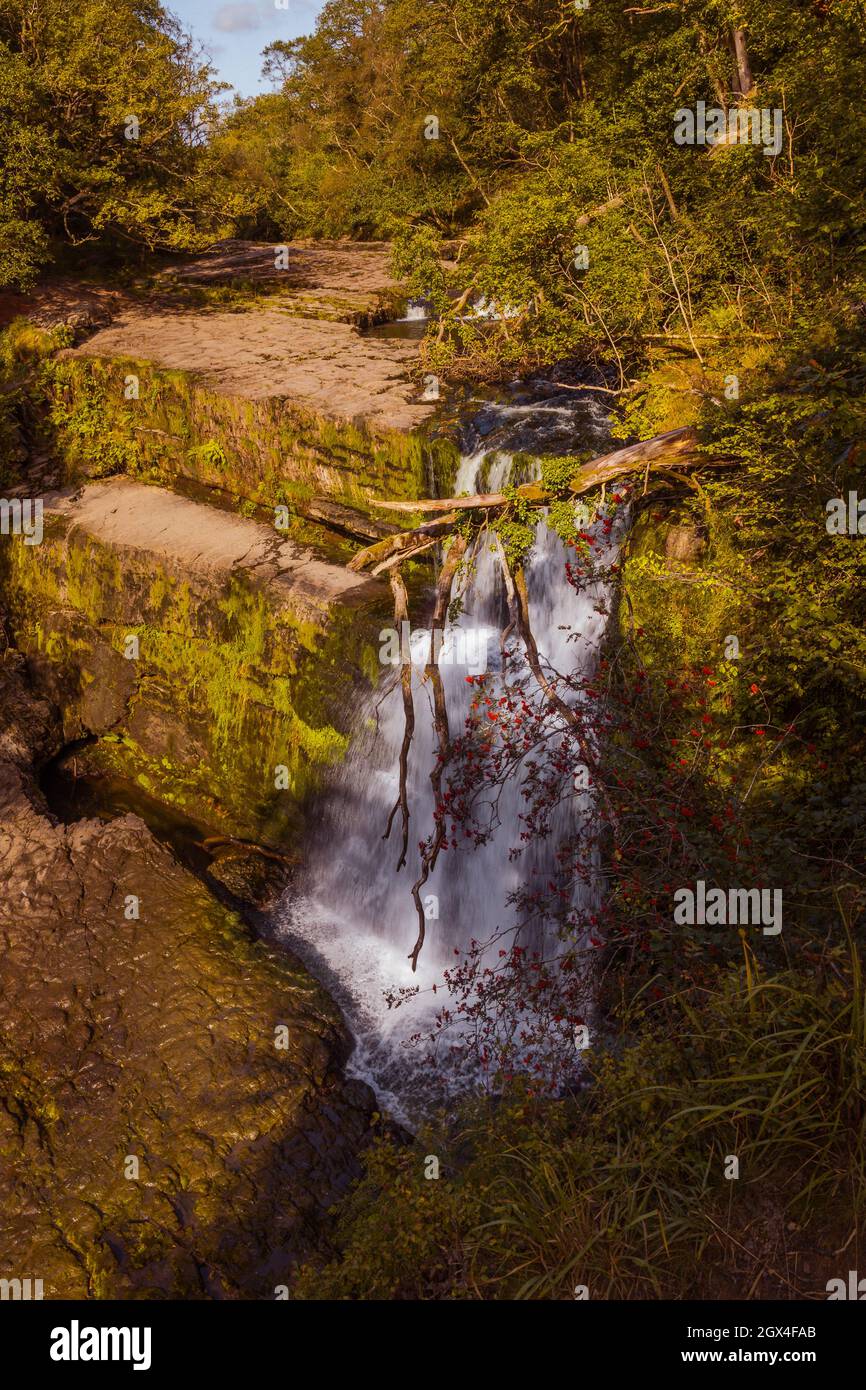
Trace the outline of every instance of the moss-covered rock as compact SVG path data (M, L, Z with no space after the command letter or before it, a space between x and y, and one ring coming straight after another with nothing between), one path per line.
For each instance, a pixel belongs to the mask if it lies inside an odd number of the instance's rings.
M82 768L99 768L133 780L148 793L225 833L282 845L300 829L302 805L323 771L343 757L355 691L377 669L375 641L382 615L375 602L359 601L351 590L343 600L316 607L312 580L302 589L304 552L291 551L286 572L266 565L267 529L152 489L109 484L106 504L121 508L181 508L180 530L188 530L191 552L200 544L191 532L202 513L210 535L224 523L235 548L211 563L185 563L179 554L112 543L76 522L78 512L50 516L42 545L26 547L20 538L5 537L0 553L11 636L28 658L35 682L62 708L66 740L96 736L82 755ZM343 571L319 565L325 576L344 584ZM234 554L249 547L247 566L231 564ZM133 516L128 521L146 532L149 518Z
M729 520L697 503L642 510L624 544L618 627L636 637L643 664L649 669L667 672L690 669L710 663L733 682L737 677L739 652L750 640L754 618L747 612L742 590L732 578L742 566L731 543Z
M179 479L190 479L267 507L323 495L356 507L368 507L377 498L409 498L425 494L435 479L446 490L459 458L454 444L421 428L408 431L359 419L340 419L274 394L255 399L217 391L189 372L164 369L142 361L65 356L45 363L40 374L38 426L69 481L123 473L172 485Z
M50 362L43 370L42 383L46 408L45 426L71 480L123 472L171 483L177 477L191 478L268 506L321 494L364 507L375 496L414 497L426 484L429 468L451 452L446 444L427 442L423 436L335 421L284 399L271 397L255 400L218 393L185 372L165 370L143 362L68 357ZM137 388L139 398L129 400L125 392Z

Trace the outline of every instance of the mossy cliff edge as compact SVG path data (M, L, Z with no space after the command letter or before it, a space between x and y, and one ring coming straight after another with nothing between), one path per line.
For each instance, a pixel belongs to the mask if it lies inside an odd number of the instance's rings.
M321 492L362 505L388 489L410 495L429 463L419 434L383 433L282 401L222 396L190 375L138 364L139 399L123 395L129 363L57 357L72 337L65 326L48 335L22 322L0 337L0 459L4 495L44 502L44 533L38 545L5 533L0 541L0 586L7 647L0 656L0 857L6 876L0 1004L0 1152L5 1220L0 1259L3 1275L41 1278L47 1298L273 1298L318 1247L332 1202L355 1176L376 1101L368 1088L341 1075L351 1042L337 1008L291 953L251 940L242 920L204 886L228 888L229 901L264 904L282 876L263 884L241 855L217 857L200 883L135 814L57 821L33 774L74 744L75 770L138 788L132 804L154 802L219 838L255 842L263 865L286 862L299 840L306 802L328 768L344 756L359 692L378 679L378 633L389 610L387 586L346 573L338 544L300 524L282 534L258 508ZM221 489L208 494L180 495L189 482Z
M157 550L106 541L95 534L99 513L84 525L77 509L48 514L43 544L28 547L21 538L7 537L2 549L3 583L11 638L28 659L35 684L62 708L66 741L95 736L98 741L86 751L83 764L119 772L162 801L226 833L280 845L294 837L301 824L300 808L323 770L344 756L355 689L378 674L375 640L380 624L375 585L359 585L326 606L318 606L291 573L274 578L253 546L268 544L266 528L149 488L118 482L84 490L84 505L112 507L118 516L136 512L181 509L177 524L197 549L193 526L205 512L209 535L229 527L229 541L252 556L249 565L231 565L231 550L205 565L199 555L188 564L168 544ZM343 573L291 549L300 570Z
M255 399L221 393L188 372L164 369L147 362L65 356L48 361L41 370L33 421L47 448L60 460L67 482L122 473L172 486L183 479L227 492L239 500L268 508L321 496L364 509L380 498L410 498L424 494L434 482L447 487L456 468L457 452L451 441L433 438L425 427L406 431L362 419L340 419L277 395Z
M63 325L46 334L20 319L3 334L6 493L47 497L45 540L36 547L5 537L0 556L10 639L27 655L38 687L61 706L67 740L96 739L79 757L78 770L103 770L134 781L144 792L216 831L284 847L298 837L304 802L346 750L351 711L358 688L378 680L377 635L389 608L386 585L347 578L342 564L351 552L344 541L312 528L292 508L317 495L368 511L381 497L412 497L452 482L457 446L429 431L430 407L406 404L417 391L379 346L369 349L344 324L314 325L284 316L295 371L310 332L348 335L314 363L320 405L329 371L347 382L355 361L368 412L351 419L284 396L232 394L227 383L145 361L78 355L114 331L123 341L151 330L149 318L133 316L131 324L103 331L74 351ZM230 319L249 341L248 374L261 372L260 313L226 315L180 314L177 322L214 335L210 367L225 347L215 320ZM117 489L113 508L84 515L98 489ZM274 527L276 505L289 508L289 532ZM391 427L408 409L419 428ZM331 408L344 400L335 383ZM191 350L179 327L182 352Z

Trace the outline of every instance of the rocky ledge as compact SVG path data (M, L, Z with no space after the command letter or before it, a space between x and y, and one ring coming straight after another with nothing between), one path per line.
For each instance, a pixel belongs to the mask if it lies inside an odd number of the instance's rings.
M388 270L388 247L381 243L276 246L239 242L217 248L209 255L167 272L146 296L114 302L112 320L72 351L75 356L149 362L165 369L196 374L208 389L223 396L255 400L279 398L321 416L341 422L359 422L376 431L412 431L430 419L434 409L410 374L418 353L417 343L362 336L356 325L384 313L395 297ZM173 301L171 291L181 285L201 288L239 283L266 285L268 294L250 304L242 302L225 311L210 303L198 308Z
M366 1087L343 1081L338 1067L349 1045L338 1011L292 956L251 940L241 921L184 871L134 815L62 826L49 814L33 779L31 763L55 752L61 738L58 711L29 692L22 657L8 652L0 664L0 861L6 886L0 908L3 983L0 992L0 1275L43 1279L45 1297L273 1297L296 1263L315 1248L324 1211L351 1179L374 1101Z

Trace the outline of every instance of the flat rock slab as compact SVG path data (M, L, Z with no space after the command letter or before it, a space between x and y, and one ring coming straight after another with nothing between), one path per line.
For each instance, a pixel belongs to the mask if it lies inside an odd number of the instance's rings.
M218 244L200 257L164 272L164 278L199 284L228 283L239 280L284 282L289 288L358 293L373 296L394 286L389 268L391 247L389 242L310 241L306 240L283 244L288 253L285 269L277 269L277 253L284 248L276 243L258 243L241 240L229 240Z
M44 328L64 324L89 335L67 355L133 359L192 374L217 393L249 399L280 398L307 408L324 417L401 431L417 430L433 413L434 405L421 399L421 389L410 373L418 357L418 343L406 340L364 337L353 323L381 313L396 291L389 267L390 245L385 242L294 242L283 245L236 240L220 243L201 256L172 265L138 287L135 293L108 285L96 286L58 277L39 286L31 295L0 295L0 326L22 313ZM189 303L183 296L192 288L204 291L261 284L264 292L254 303L231 309ZM277 252L287 252L285 269L277 269Z
M67 277L55 277L26 294L7 292L0 293L0 329L4 328L16 317L25 317L41 328L48 329L63 325L82 331L89 331L109 324L120 307L130 301L126 291L106 285L83 284Z
M196 259L176 262L139 286L136 294L118 286L78 281L68 276L53 276L26 293L0 292L0 329L20 315L47 329L62 324L85 331L107 326L125 309L177 310L183 306L178 294L178 286L262 286L268 291L283 291L272 297L282 310L315 317L326 316L351 322L362 312L376 309L395 286L389 270L390 244L386 242L300 241L282 245L237 240L220 242ZM288 251L286 268L277 268L277 253Z
M237 312L199 311L165 312L128 307L109 328L98 331L70 355L143 360L168 368L200 375L207 386L222 394L250 399L284 398L335 420L365 422L381 428L411 432L432 415L433 405L420 400L420 386L409 378L409 370L417 358L417 344L398 340L364 337L348 324L298 317L272 309Z
M59 514L106 545L145 552L188 571L224 575L240 569L272 588L277 601L319 617L333 604L355 607L383 597L386 587L317 557L313 552L266 525L191 500L164 489L119 479L91 484L71 495L56 494L45 502L46 515Z

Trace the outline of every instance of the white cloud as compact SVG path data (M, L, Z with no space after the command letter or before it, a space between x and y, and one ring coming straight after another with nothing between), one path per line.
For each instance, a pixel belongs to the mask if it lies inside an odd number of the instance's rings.
M242 3L224 4L215 14L213 24L215 29L228 33L252 30L261 27L261 16L260 7L249 0L243 0Z

